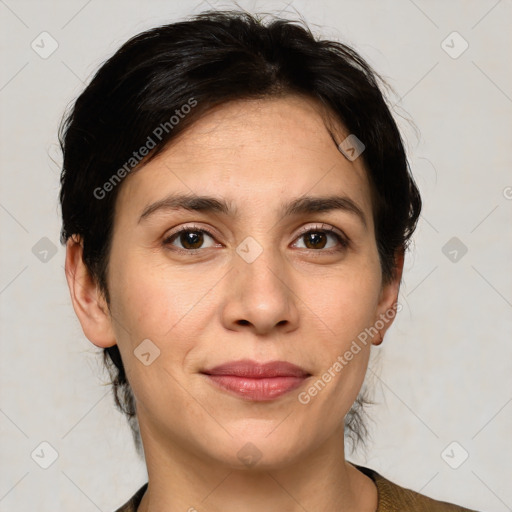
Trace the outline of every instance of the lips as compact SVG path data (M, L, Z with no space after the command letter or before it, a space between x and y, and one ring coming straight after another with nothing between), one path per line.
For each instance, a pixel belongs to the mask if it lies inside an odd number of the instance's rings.
M273 361L265 363L259 363L246 359L244 360L234 361L223 364L202 372L211 375L228 375L240 377L255 378L290 377L304 377L309 375L306 371L295 365L284 361Z
M248 359L229 362L201 372L206 375L209 381L217 387L248 400L259 401L266 401L275 399L299 387L310 375L307 371L291 363L284 361L273 361L265 363L259 363Z

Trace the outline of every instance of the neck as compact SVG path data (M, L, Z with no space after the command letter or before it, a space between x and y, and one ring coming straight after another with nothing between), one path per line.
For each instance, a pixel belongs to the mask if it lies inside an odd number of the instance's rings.
M143 429L141 424L141 432L149 477L148 486L137 512L171 512L176 511L199 512L259 512L263 510L278 510L282 512L305 512L303 510L349 512L375 512L377 508L377 491L373 481L344 459L343 432L336 432L335 436L311 452L298 458L291 457L285 462L271 466L255 465L242 470L221 461L209 459L207 454L198 454L179 443L161 439L149 430Z

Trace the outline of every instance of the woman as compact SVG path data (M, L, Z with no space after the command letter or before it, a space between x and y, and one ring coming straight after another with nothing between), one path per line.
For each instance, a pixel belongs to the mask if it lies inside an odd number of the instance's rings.
M370 469L346 461L343 435L362 436L358 407L372 345L380 345L400 306L397 301L406 247L420 215L421 200L408 166L400 134L378 87L376 75L355 51L336 42L316 40L307 28L280 19L266 25L251 15L232 12L209 12L187 21L156 28L132 38L102 67L78 99L62 126L63 171L61 176L62 242L67 244L66 273L74 308L89 341L104 350L105 361L112 371L116 403L128 415L137 440L139 431L150 480L117 512L307 510L311 511L466 510L400 487Z

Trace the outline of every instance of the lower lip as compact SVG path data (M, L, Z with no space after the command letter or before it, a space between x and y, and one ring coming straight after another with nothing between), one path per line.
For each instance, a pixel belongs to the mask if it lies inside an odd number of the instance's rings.
M247 400L260 401L267 401L275 399L297 388L305 381L307 377L283 377L261 378L254 378L240 377L229 375L206 375L212 383L219 387Z

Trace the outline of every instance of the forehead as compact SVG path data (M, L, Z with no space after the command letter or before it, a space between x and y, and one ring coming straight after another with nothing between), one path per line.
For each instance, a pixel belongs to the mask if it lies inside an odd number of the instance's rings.
M155 158L129 175L123 184L117 201L123 209L129 204L129 208L142 210L146 204L174 191L200 195L221 196L234 204L238 210L251 203L268 209L272 202L282 201L285 196L322 195L336 193L350 195L363 209L372 210L369 185L362 158L350 162L337 147L349 134L346 130L319 101L297 95L290 95L285 97L234 101L215 107L196 121L177 137Z

